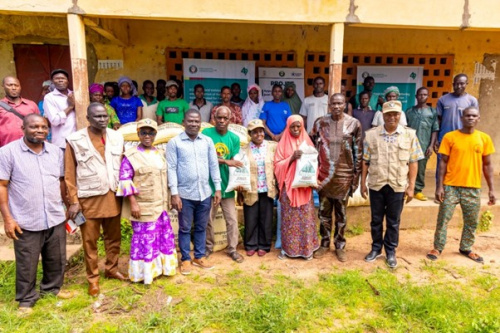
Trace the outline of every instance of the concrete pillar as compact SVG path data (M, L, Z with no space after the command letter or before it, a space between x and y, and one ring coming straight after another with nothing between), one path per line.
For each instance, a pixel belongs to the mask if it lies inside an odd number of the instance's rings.
M82 17L76 14L68 14L67 18L68 22L68 27L70 50L72 69L73 86L75 99L75 107L77 127L79 129L86 127L88 123L86 119L86 110L89 104L88 77L87 62L86 45L85 26Z
M328 91L330 96L334 93L340 93L341 89L342 67L343 52L344 34L344 23L334 23L331 28L330 45L330 53L329 76L329 82Z

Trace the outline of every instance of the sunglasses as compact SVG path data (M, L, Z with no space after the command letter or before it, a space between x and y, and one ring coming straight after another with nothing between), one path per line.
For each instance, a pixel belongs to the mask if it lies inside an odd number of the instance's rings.
M138 133L142 136L148 136L152 137L156 136L157 132L153 131L154 132L145 131L141 131Z

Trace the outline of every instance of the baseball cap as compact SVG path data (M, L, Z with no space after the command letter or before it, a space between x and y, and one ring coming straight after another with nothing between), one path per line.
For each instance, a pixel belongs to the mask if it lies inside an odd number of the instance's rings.
M394 112L402 112L402 105L400 101L396 100L394 101L385 102L382 107L382 111L383 113Z
M137 129L139 129L143 127L147 127L152 128L155 130L157 130L158 126L157 127L157 122L148 118L144 118L146 119L143 119L138 122L137 123Z

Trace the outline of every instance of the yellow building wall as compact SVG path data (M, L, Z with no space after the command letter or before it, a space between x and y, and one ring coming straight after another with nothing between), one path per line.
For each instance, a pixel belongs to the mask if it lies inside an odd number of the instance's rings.
M418 27L457 28L464 24L464 16L466 25L481 29L500 29L500 24L496 15L491 14L500 12L500 2L496 0L424 0L412 1L390 0L381 1L367 0L291 0L285 1L223 0L211 1L189 0L155 0L127 1L124 6L123 1L78 0L55 0L51 1L35 0L0 0L0 10L9 13L52 13L63 15L69 12L78 13L96 17L188 21L211 21L275 23L326 24L337 22L359 22L366 25L387 25L396 26L401 25Z
M297 55L297 66L304 67L305 51L329 52L330 27L322 25L287 25L187 22L147 21L143 20L108 20L104 25L128 45L124 47L118 46L101 37L91 30L87 28L87 41L94 45L98 59L124 59L124 66L123 70L98 70L95 79L97 83L116 79L121 75L126 74L140 83L147 79L155 80L167 77L165 48L180 48L287 51L294 50ZM402 29L372 28L347 26L345 30L344 43L344 53L430 54L455 54L454 74L465 73L470 77L468 91L478 98L480 83L473 83L475 62L482 63L484 54L500 54L500 32L489 31ZM65 18L32 17L26 16L0 16L0 77L15 74L12 43L44 43L67 44L67 24ZM496 110L483 109L480 128L489 133L495 133L498 126L496 119ZM500 147L500 137L493 141Z

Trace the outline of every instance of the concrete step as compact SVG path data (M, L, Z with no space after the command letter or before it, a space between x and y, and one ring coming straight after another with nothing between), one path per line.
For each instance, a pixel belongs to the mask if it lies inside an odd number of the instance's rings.
M5 235L4 223L0 215L0 261L15 261L14 244L13 240L9 238ZM80 230L77 231L77 232L71 235L67 235L66 255L68 259L77 254L81 248L82 244Z

